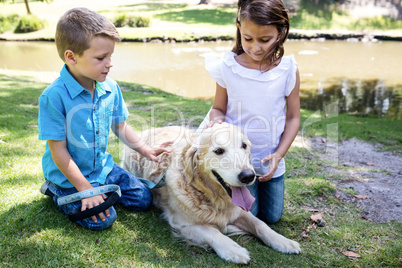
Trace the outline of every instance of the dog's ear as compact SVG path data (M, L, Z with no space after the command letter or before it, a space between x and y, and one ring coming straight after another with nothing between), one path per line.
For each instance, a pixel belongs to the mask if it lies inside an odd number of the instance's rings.
M193 144L187 151L185 154L184 159L185 170L184 173L187 181L190 183L193 179L195 173L194 170L198 167L199 151L196 145Z

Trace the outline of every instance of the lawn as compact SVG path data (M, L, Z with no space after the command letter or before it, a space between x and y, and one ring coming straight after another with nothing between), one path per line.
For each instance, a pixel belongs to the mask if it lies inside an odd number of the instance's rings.
M106 16L112 21L118 16L123 14L150 18L152 24L147 28L132 28L126 27L118 28L123 40L138 41L167 38L178 41L229 39L234 39L235 33L236 3L228 1L212 5L198 5L198 2L190 1L169 1L157 2L148 0L140 1L135 1L131 4L127 4L126 1L113 1L99 0L96 5L91 6L87 0L82 4L91 8ZM297 36L304 35L304 30L309 30L308 36L317 31L345 32L345 30L354 32L369 31L380 33L386 31L385 35L401 36L402 21L382 16L378 17L356 18L349 16L347 12L334 9L332 4L325 8L310 4L306 1L302 1L298 12L291 13L290 20L291 29ZM60 4L60 0L56 1L30 1L31 11L40 18L47 20L48 26L44 29L36 32L24 34L14 34L10 32L0 34L0 38L19 40L39 39L50 40L54 38L55 26L59 17L67 10L78 5L73 3ZM0 3L0 19L12 14L25 15L25 6L22 1L16 1L12 4L8 1L7 4Z
M1 218L0 231L3 240L0 244L0 266L9 267L198 267L238 267L220 259L214 252L188 245L173 238L168 224L160 218L160 211L154 208L147 212L139 213L116 206L118 217L112 228L96 232L88 230L69 222L66 216L57 211L52 201L38 192L43 180L41 168L41 156L44 150L45 142L37 140L38 97L47 85L37 80L35 73L0 71L0 212ZM303 251L300 255L286 255L270 249L254 238L246 236L233 237L240 245L247 248L251 255L250 267L399 267L402 263L400 253L402 249L401 244L402 222L395 222L382 224L365 221L360 215L361 209L336 198L334 190L353 191L349 189L340 189L323 170L323 163L310 151L304 148L292 147L287 156L288 175L286 179L285 210L280 222L271 226L274 230L300 243ZM212 102L183 98L143 85L119 82L131 114L128 121L136 131L155 126L180 125L197 126L211 106ZM344 115L334 118L315 120L313 124L307 124L316 114L310 111L302 110L302 119L307 135L324 135L328 124L338 123L341 140L355 137L363 139L367 133L360 133L361 125L355 123L360 120L368 131L376 131L382 127L382 135L372 135L370 142L389 142L389 147L400 142L401 122L397 120L386 120L375 118L360 118ZM119 164L121 145L116 138L111 138L108 150L114 157ZM310 215L321 212L326 226L320 227L310 221ZM355 252L360 258L349 258L342 254L345 250Z

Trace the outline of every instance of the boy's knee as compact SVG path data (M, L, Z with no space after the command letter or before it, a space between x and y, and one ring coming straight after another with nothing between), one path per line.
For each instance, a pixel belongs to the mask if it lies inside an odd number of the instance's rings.
M141 211L145 211L149 210L152 204L153 198L152 193L146 186L142 184L141 186L137 187L136 187L135 191L132 191L129 193L126 192L124 198L121 199L120 204L121 204L125 207L131 210Z
M145 211L149 210L152 204L153 198L152 192L145 186L141 191L141 195L140 193L141 198L139 198L138 202L139 202L137 210L141 211Z

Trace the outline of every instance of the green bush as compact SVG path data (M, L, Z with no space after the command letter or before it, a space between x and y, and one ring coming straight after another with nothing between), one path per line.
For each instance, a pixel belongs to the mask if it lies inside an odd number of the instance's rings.
M116 27L122 27L126 26L127 22L127 15L125 14L121 14L123 15L120 15L114 19L113 23L115 26Z
M0 33L2 33L9 30L13 29L17 22L18 22L19 17L17 14L13 14L6 17L0 16Z
M149 27L150 25L150 18L148 17L136 16L138 17L134 17L135 22L135 26L138 27Z
M151 21L149 17L138 16L123 14L118 16L113 20L112 21L116 28L117 27L122 27L126 26L135 28L136 27L140 28L141 27L149 27Z
M21 17L15 30L13 31L16 33L25 33L37 31L44 28L46 26L46 22L45 21L38 18L37 16L33 15L27 15L29 16L25 16Z

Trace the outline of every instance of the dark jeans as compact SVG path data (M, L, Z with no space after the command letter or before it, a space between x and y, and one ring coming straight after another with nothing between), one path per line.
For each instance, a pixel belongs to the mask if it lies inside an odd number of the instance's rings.
M279 221L282 215L284 203L284 192L285 188L284 181L284 175L283 175L264 182L258 182L258 180L252 185L248 187L255 200L250 211L251 213L267 223L275 223Z
M106 179L105 185L112 184L120 185L121 197L118 202L118 203L131 210L142 211L148 210L152 203L152 193L140 180L127 171L115 164L112 170ZM50 182L48 188L53 195L53 200L59 210L67 214L71 211L81 206L81 201L76 202L60 206L57 206L57 198L78 192L75 188L62 188ZM90 217L76 222L87 228L94 230L101 230L110 227L116 219L117 215L114 207L113 206L109 208L110 216L106 217L106 221L103 223L97 215L98 220L95 224ZM93 183L92 186L95 187L102 186L98 183Z

